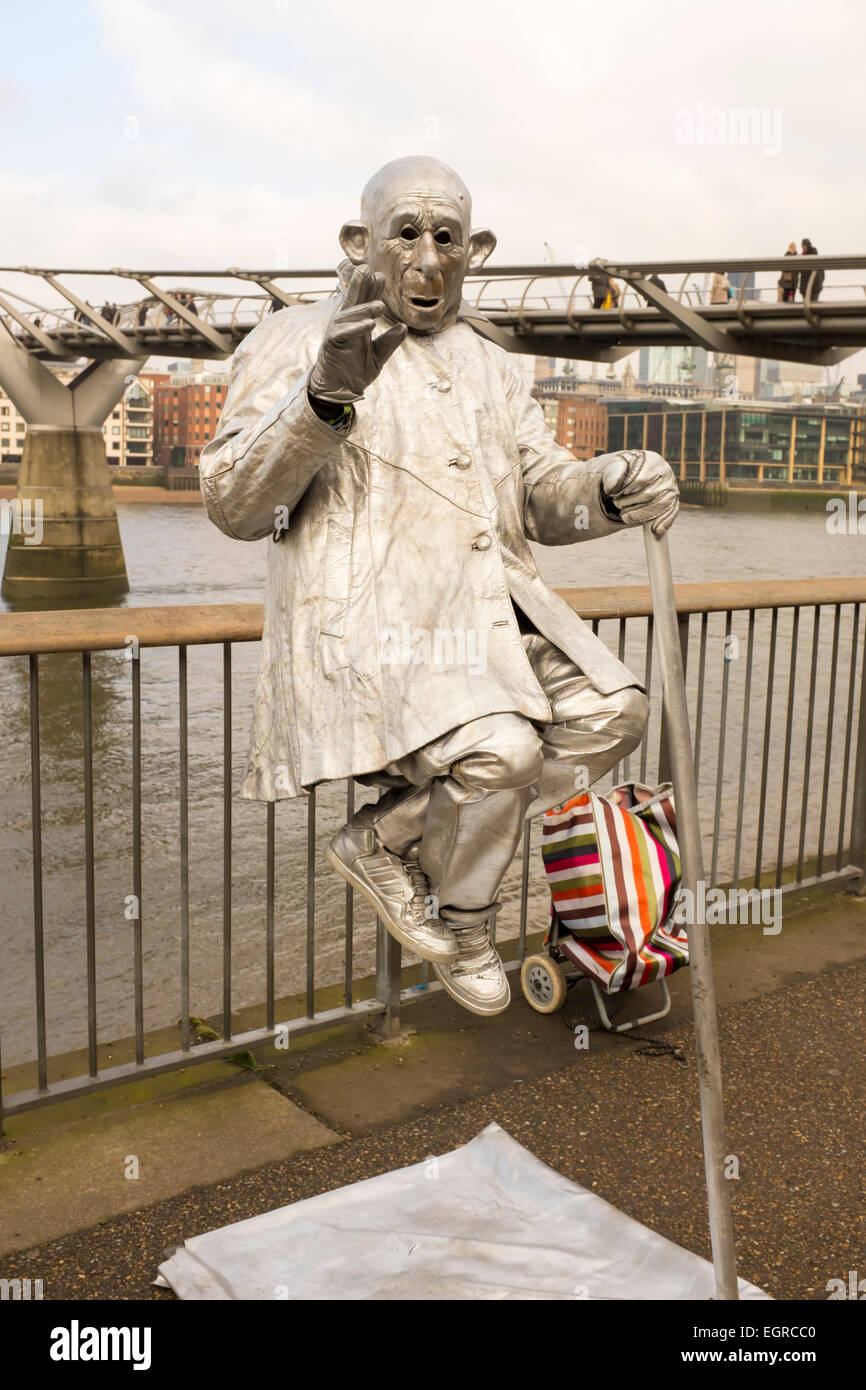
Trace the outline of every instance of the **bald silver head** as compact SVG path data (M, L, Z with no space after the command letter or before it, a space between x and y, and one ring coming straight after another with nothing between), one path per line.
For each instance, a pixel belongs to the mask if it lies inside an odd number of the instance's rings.
M471 199L468 189L458 174L444 163L427 156L410 156L392 161L381 168L368 180L361 195L361 217L366 221L378 218L394 202L404 197L428 198L434 195L452 206L468 227L471 221Z
M449 166L427 156L412 156L390 162L373 175L362 192L360 221L343 224L339 243L353 265L365 264L383 274L385 283L382 295L388 316L419 333L437 332L455 321L460 306L465 275L480 268L497 243L492 231L471 229L471 197L463 181Z

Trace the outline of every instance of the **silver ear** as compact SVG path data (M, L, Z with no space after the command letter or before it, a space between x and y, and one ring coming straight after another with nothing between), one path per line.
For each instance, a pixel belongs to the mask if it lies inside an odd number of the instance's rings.
M471 231L469 242L469 248L468 271L473 272L479 269L492 253L495 248L497 239L491 230L484 228Z
M368 225L363 222L346 222L340 230L339 238L340 244L345 254L354 265L361 264L367 257L370 241L370 233Z

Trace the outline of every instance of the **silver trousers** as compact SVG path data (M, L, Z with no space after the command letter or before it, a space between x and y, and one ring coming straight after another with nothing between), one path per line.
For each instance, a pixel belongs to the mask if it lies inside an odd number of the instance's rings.
M364 808L364 821L375 825L381 843L400 856L420 841L420 860L441 909L476 910L491 906L520 842L525 817L558 804L597 781L641 742L650 709L642 690L630 686L608 695L598 693L581 670L540 633L523 633L526 654L551 706L551 722L542 724L510 711L486 716L456 728L383 769L392 786L374 807Z

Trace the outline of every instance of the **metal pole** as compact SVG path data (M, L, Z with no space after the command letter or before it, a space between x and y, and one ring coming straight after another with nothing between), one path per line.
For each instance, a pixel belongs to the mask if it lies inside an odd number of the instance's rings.
M42 825L38 655L32 653L29 658L30 688L31 809L32 815L34 930L34 947L38 1086L40 1090L47 1090L47 1040L46 1025L43 912L43 878Z
M688 925L689 951L709 1217L717 1297L722 1300L738 1300L733 1224L729 1195L723 1171L726 1154L720 1056L710 942L706 924L695 921ZM655 536L647 525L644 534L661 673L668 756L674 788L683 888L689 890L692 902L698 902L697 886L704 878L696 786L673 583L666 538Z
M133 922L133 949L135 1060L140 1067L144 1062L144 1011L142 867L142 809L141 662L140 648L135 650L131 664L132 670L132 813L133 853L133 888L135 911Z
M191 1046L190 1028L190 953L189 912L189 761L188 738L188 652L186 644L179 644L178 649L179 708L179 839L180 861L180 927L181 969L180 992L181 1018L181 1043L183 1051L189 1051Z
M352 1008L353 1002L354 932L354 890L347 881L345 892L345 950L344 973L344 1003L347 1008ZM347 781L347 799L346 818L347 822L352 819L355 809L355 786L354 779L350 777Z
M858 636L861 605L856 603L853 610L851 656L847 708L845 745L842 763L842 781L839 800L839 824L835 867L838 872L843 867L844 839L846 825L847 801L852 734L854 726L854 702L857 674ZM860 714L866 728L866 697L861 693ZM864 764L866 764L866 734L864 734L864 742L862 753ZM866 641L864 641L864 663L866 663ZM866 820L866 802L862 819ZM866 865L861 865L861 885L863 881L862 870Z
M316 832L316 787L312 786L308 794L307 807L306 901L306 1016L311 1020L315 1015L315 961L316 941L315 918Z
M864 636L857 743L855 759L851 833L849 861L861 871L855 890L862 893L866 887L866 630ZM856 654L852 653L852 665ZM844 817L844 805L840 813Z
M275 1027L275 801L267 803L266 846L266 1027L272 1031Z
M522 852L519 931L518 946L518 959L522 962L525 958L528 909L528 894L531 842L531 821L527 821L524 828Z
M381 919L377 918L376 975L376 997L386 1005L385 1010L376 1020L376 1029L383 1037L394 1037L400 1034L400 1015L402 972L402 949L400 943L389 934Z
M658 762L658 781L662 783L670 781L672 776L669 749L669 733L664 717L661 723ZM676 615L681 658L681 676L685 700L685 676L687 668L688 656L690 615L686 613ZM705 636L705 630L702 626L702 641ZM697 735L699 740L700 731L698 726ZM695 772L695 783L698 776Z
M223 641L223 899L223 986L222 1015L223 1037L226 1042L232 1039L232 795L232 687L231 640Z
M96 971L95 885L94 876L94 824L91 651L82 651L83 749L85 854L87 1006L88 1052L89 1075L92 1079L98 1076L97 996Z

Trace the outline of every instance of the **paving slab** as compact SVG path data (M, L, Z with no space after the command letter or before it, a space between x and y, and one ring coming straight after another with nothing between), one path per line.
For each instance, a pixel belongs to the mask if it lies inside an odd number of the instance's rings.
M403 1036L383 1044L372 1035L339 1038L303 1054L279 1051L268 1043L254 1049L282 1091L314 1110L327 1123L348 1133L362 1133L418 1115L436 1104L459 1104L520 1079L529 1080L574 1062L576 1024L587 1030L580 1042L596 1056L615 1050L621 1055L625 1039L602 1030L587 981L571 987L563 1011L553 1016L538 1016L523 999L516 974L511 975L513 1003L507 1011L489 1020L469 1014L442 991L419 993L403 1013ZM713 959L718 1007L761 997L808 980L840 965L866 960L866 900L847 893L829 895L825 892L802 896L786 905L779 934L765 934L761 924L722 926L713 929ZM682 969L670 979L671 1012L665 1019L640 1030L662 1040L674 1029L689 1039L692 1023L689 971ZM646 1013L661 996L657 985L609 1001L609 1014L619 1023Z
M0 1278L43 1279L45 1299L145 1299L174 1297L150 1284L166 1249L196 1234L450 1150L495 1120L542 1160L687 1249L710 1256L695 1057L690 1024L664 1033L682 1052L647 1053L622 1037L613 1048L572 1052L566 1065L455 1104L435 1104L396 1125L386 1125L161 1201L76 1233L0 1259ZM829 1281L866 1269L866 1213L863 1201L862 1151L866 1074L862 1046L866 1009L866 973L858 962L719 1011L731 1165L731 1188L740 1274L780 1299L827 1299ZM483 1068L487 1055L482 1047L477 1056Z
M250 1168L337 1141L339 1135L255 1076L222 1063L197 1068L194 1086L189 1076L174 1074L7 1119L7 1134L0 1148L0 1253L4 1254L84 1228L202 1184L210 1184Z
M673 977L674 1007L667 1019L640 1030L654 1041L590 1030L587 1048L575 1048L574 1022L594 1023L590 1002L573 991L562 1015L539 1017L520 999L499 1019L484 1021L465 1014L442 993L425 998L404 1015L412 1031L388 1044L358 1033L330 1038L319 1048L309 1039L266 1074L285 1094L222 1061L12 1118L0 1158L3 1247L0 1278L42 1278L45 1298L168 1298L150 1284L166 1249L194 1235L440 1153L467 1141L494 1119L544 1161L691 1251L709 1256L697 1083L687 973ZM862 1044L866 1010L866 901L842 894L790 905L780 937L729 927L714 934L735 1227L742 1275L782 1299L827 1298L828 1281L866 1270L866 1231L862 1171L866 1075ZM139 1178L124 1177L124 1165L132 1154L139 1160Z

